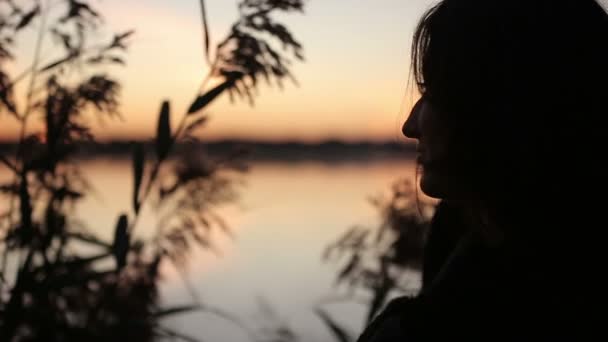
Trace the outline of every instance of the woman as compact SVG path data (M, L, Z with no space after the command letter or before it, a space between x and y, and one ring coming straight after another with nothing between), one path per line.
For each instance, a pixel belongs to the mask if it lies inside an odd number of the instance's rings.
M422 170L420 185L423 192L442 201L435 215L427 245L421 293L414 298L400 298L392 302L360 337L361 342L460 340L506 341L539 340L584 340L604 330L597 323L605 289L601 282L605 268L600 233L606 225L601 197L605 192L604 116L608 115L608 14L593 0L444 0L426 13L414 34L412 54L413 75L422 96L402 128L405 136L418 140L419 163Z

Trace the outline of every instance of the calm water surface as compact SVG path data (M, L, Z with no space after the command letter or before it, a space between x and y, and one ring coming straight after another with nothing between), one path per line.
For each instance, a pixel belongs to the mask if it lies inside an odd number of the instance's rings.
M239 203L223 211L224 217L234 230L234 240L220 234L214 239L221 255L200 251L193 253L185 281L172 267L165 267L161 290L162 300L167 306L193 303L187 284L197 292L205 303L220 308L237 316L250 327L260 327L260 307L269 306L275 314L276 321L289 326L306 341L332 341L330 333L314 314L313 307L326 297L341 294L345 290L333 287L338 265L322 263L321 255L324 248L353 224L375 224L379 218L365 198L388 190L391 183L401 177L413 178L415 165L411 160L387 160L383 161L330 164L312 161L292 163L276 162L255 162L246 176ZM84 169L96 191L78 206L78 216L86 219L91 229L111 241L116 218L124 209L129 208L132 185L130 160L97 159L84 163ZM250 341L243 329L227 321L206 313L194 313L172 318L167 324L183 332L207 341ZM342 324L357 333L360 329L364 318L365 307L352 301L324 306ZM146 234L153 231L155 215L149 209L138 227L139 233Z

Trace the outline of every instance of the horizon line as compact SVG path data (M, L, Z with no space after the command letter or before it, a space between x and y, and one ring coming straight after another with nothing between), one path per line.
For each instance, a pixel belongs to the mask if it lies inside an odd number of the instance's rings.
M198 143L207 144L213 144L232 143L256 145L309 145L311 146L333 144L348 145L415 145L415 141L408 139L399 140L391 139L382 140L372 139L364 139L356 140L350 139L330 138L317 140L291 139L266 139L244 138L233 137L235 138L200 139ZM117 145L135 143L152 143L156 140L152 138L143 139L139 138L129 139L124 137L119 139L108 139L88 141L82 141L83 144ZM0 145L17 145L18 139L10 140L4 140L0 139Z

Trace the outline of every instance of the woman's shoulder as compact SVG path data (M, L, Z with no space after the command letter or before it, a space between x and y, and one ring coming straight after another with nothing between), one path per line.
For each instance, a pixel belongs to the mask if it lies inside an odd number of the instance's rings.
M410 325L406 324L409 316L420 317L420 310L416 308L422 303L419 297L413 297L405 296L396 298L389 302L385 309L380 313L364 331L356 342L380 342L405 340L412 341L416 341L412 328L419 326L416 324Z
M458 300L450 301L427 295L419 295L415 297L402 297L392 300L365 330L356 342L384 342L407 341L415 342L454 339L482 340L489 335L479 328L479 323L488 327L482 320L483 309L475 307L474 301L462 301Z
M490 304L472 297L438 297L431 295L421 295L414 297L401 297L390 302L387 307L365 330L356 342L387 342L406 341L411 342L448 340L489 341L522 341L531 336L547 337L551 335L551 331L535 329L531 326L524 324L517 318L525 308L521 306L519 312L502 311L497 308L492 309Z

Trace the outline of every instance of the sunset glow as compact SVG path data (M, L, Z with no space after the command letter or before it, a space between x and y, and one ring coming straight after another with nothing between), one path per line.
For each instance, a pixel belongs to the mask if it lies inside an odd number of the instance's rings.
M386 141L401 140L400 127L411 100L406 96L411 35L417 19L434 1L430 0L403 1L399 0L310 0L305 14L294 14L281 18L304 47L306 62L302 64L294 63L293 70L300 86L286 82L284 90L262 86L254 108L244 102L230 103L226 95L209 108L211 119L206 129L201 131L201 137L207 139L238 138L243 139L316 141L329 139ZM198 1L190 0L120 0L105 0L98 5L110 28L117 31L135 28L136 34L131 41L126 67L113 67L107 71L122 80L122 111L124 121L106 120L104 125L95 124L95 135L104 140L153 137L161 101L167 99L171 101L175 118L185 111L208 70L203 58L202 37ZM213 39L220 40L236 16L236 1L208 0L208 9ZM18 127L5 117L0 128L0 140L15 139ZM40 124L40 118L34 118L30 128ZM24 54L24 62L32 59Z

